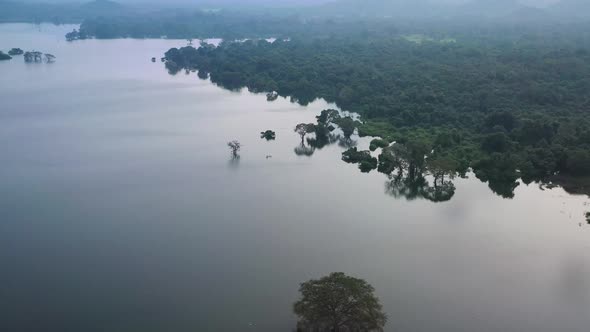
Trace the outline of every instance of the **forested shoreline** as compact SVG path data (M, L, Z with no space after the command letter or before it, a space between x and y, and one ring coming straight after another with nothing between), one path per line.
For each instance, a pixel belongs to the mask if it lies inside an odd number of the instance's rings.
M560 181L576 192L590 192L590 139L588 113L590 101L590 22L584 15L574 16L577 5L565 0L561 7L533 10L508 1L505 8L445 7L445 15L432 15L419 10L392 17L399 4L386 2L367 3L342 1L308 9L249 8L242 10L227 8L158 8L146 6L126 6L104 0L76 5L35 6L0 1L0 5L11 10L0 14L0 21L27 16L27 20L81 21L80 28L67 34L66 40L126 38L172 38L189 39L222 38L226 41L219 48L208 44L198 49L191 47L169 50L166 65L173 74L181 69L198 70L200 76L229 89L247 88L255 92L276 92L304 105L319 97L337 104L341 109L362 114L363 123L356 124L359 135L381 137L374 143L384 149L377 164L362 151L349 151L346 160L359 160L364 171L376 169L390 175L397 169L414 169L416 173L464 174L471 169L496 192L510 198L519 178L528 183L535 181ZM410 156L424 156L430 162L402 160L396 157L404 153ZM408 151L393 151L392 142L401 143ZM354 15L356 5L367 10L365 14ZM272 44L264 38L277 38ZM331 141L326 136L317 142Z
M247 88L255 92L275 91L304 105L319 97L336 103L341 109L361 114L364 122L357 127L361 135L378 136L405 147L407 156L427 156L428 163L416 160L399 160L400 150L393 154L390 147L385 148L379 159L379 170L389 175L404 164L406 169L416 166L418 171L432 173L433 164L445 174L463 174L469 167L496 192L505 197L511 197L519 177L525 182L546 181L560 177L581 179L590 175L590 134L587 114L590 106L590 51L587 35L571 26L542 38L541 31L529 34L513 32L487 31L486 36L464 33L456 38L425 38L423 42L410 41L402 35L387 38L335 37L325 39L299 38L271 43L259 39L242 42L227 42L218 47L207 45L197 49L192 47L171 50L166 53L168 67L173 73L183 68L199 70L201 78L209 76L213 82L229 89Z

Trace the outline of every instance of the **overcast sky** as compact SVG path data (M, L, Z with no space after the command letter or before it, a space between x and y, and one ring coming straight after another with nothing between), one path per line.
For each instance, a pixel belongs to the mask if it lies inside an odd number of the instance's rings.
M311 5L337 1L339 0L112 0L121 3L130 3L169 4L201 4L205 3L210 4L239 4L246 5L250 4L291 5ZM559 0L516 0L519 2L530 6L543 7L561 1ZM20 0L27 2L69 3L76 2L89 2L92 0ZM428 0L435 3L447 3L452 4L463 3L471 1L485 1L487 2L495 0ZM401 1L399 0L390 0L393 1Z

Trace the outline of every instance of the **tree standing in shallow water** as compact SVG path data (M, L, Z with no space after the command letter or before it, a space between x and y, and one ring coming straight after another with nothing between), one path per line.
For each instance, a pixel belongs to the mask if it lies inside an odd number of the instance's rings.
M236 140L234 140L227 143L227 144L231 151L232 157L233 159L239 158L239 154L238 153L241 148L241 144Z
M294 130L296 133L300 135L302 143L304 142L304 139L307 134L310 133L314 132L315 128L315 125L311 123L310 124L300 123L301 124L297 124Z

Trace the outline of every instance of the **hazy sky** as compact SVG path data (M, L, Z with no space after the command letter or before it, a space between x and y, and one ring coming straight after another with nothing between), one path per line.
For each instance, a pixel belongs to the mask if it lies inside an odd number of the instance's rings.
M162 3L190 4L207 3L216 4L214 3L225 4L303 4L307 5L338 1L339 0L164 0L117 0L121 2L138 3L142 2L151 3L157 2ZM526 5L542 7L561 1L559 0L516 0L519 2ZM436 3L458 4L473 1L484 1L488 2L494 0L430 0L431 2Z
M196 5L205 3L210 4L237 4L246 5L250 4L291 5L295 5L299 4L304 5L311 5L337 1L339 0L112 0L121 3L144 3L165 5L166 4L192 4ZM561 1L559 0L516 0L521 3L530 6L543 7ZM65 3L80 2L89 2L92 0L20 0L27 2ZM434 3L440 3L455 4L473 1L484 1L489 2L495 0L428 0ZM399 0L389 0L392 1L401 1ZM406 0L411 2L413 0Z

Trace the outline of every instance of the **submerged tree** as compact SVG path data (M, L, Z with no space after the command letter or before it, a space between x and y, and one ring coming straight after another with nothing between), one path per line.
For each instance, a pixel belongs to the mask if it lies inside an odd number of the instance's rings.
M43 58L43 54L42 52L34 51L24 52L24 61L29 63L34 62L39 63L37 62L42 62Z
M397 198L403 197L409 200L423 198L435 202L444 202L449 200L454 196L456 188L452 181L456 175L457 162L448 156L435 152L430 152L429 144L419 141L408 141L384 147L379 157L378 171L389 176L385 186L386 193ZM426 178L430 174L433 178L432 186Z
M12 48L12 49L8 51L8 54L12 56L19 55L25 54L24 53L24 51L22 49L18 48Z
M47 63L51 63L55 62L56 57L54 55L47 53L45 55L45 59Z
M338 271L318 280L312 280L302 283L300 287L301 299L294 304L294 311L299 319L297 327L298 331L336 332L341 331L357 331L361 332L382 331L388 318L382 311L382 307L379 300L374 294L374 288L364 280L348 276Z
M342 130L345 137L348 138L353 134L357 126L358 122L347 116L348 117L339 118L334 120L334 121L341 129Z
M342 153L342 160L348 163L354 163L359 165L359 169L364 173L367 173L374 169L376 169L378 165L378 161L377 158L372 157L370 151L359 151L355 146Z
M302 143L303 142L306 135L315 131L315 125L311 123L308 124L302 123L298 124L297 124L294 130L296 133L300 135L301 139Z
M340 118L340 115L338 111L333 109L328 109L321 111L320 115L316 117L319 126L328 126L335 121L335 120Z
M268 141L277 139L276 138L276 134L274 131L270 130L265 130L267 131L261 132L261 137L262 139L266 139Z
M231 151L232 158L234 158L234 159L239 157L238 153L241 148L241 143L236 140L234 140L227 143L227 144Z

